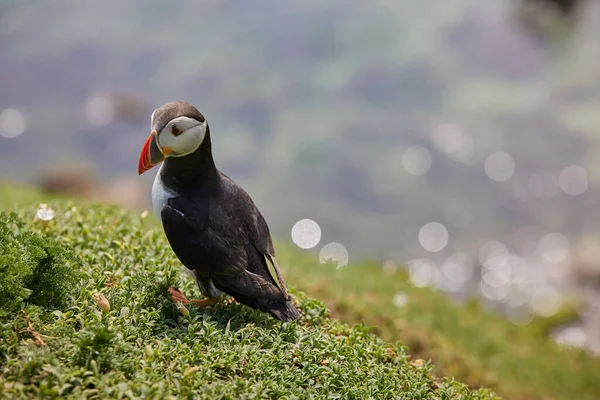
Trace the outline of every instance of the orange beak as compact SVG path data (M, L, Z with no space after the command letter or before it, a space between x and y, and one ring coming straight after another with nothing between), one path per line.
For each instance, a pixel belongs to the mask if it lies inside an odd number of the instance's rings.
M157 131L153 130L146 141L141 152L138 165L138 173L139 175L159 164L164 160L165 156L158 144Z

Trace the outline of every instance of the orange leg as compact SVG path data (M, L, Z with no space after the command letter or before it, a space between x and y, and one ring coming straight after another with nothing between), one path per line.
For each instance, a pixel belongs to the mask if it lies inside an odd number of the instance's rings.
M193 299L189 301L198 307L201 307L213 305L218 303L221 299L218 297L213 297L215 298L197 299Z
M168 290L170 299L172 302L177 303L187 304L191 303L199 307L209 306L218 303L221 299L218 297L202 299L195 299L189 300L177 287L171 286Z

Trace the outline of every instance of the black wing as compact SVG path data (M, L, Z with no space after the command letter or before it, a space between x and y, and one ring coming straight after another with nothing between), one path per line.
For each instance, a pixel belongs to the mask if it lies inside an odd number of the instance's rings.
M282 276L275 257L274 247L268 226L264 218L246 191L225 175L221 174L222 180L224 185L225 191L237 200L237 210L244 210L237 221L244 221L243 226L244 235L247 235L248 240L259 254L259 258L254 262L248 264L248 270L269 279L272 284L279 287L286 299L289 298ZM273 270L272 273L269 268L269 263ZM233 209L231 215L236 214Z
M276 300L287 300L288 296L273 255L273 248L266 222L249 197L239 186L227 179L223 182L225 186L223 196L216 198L191 200L180 197L170 199L160 213L166 235L175 253L185 266L196 271L199 276L211 280L218 289L235 296L255 299ZM273 263L278 283L269 271L265 257Z

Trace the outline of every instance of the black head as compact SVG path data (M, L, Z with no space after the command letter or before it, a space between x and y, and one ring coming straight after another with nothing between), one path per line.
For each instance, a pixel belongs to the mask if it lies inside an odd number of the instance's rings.
M196 152L204 143L210 153L209 129L205 118L193 105L182 101L173 101L165 104L154 111L151 117L151 133L145 144L141 153L138 168L140 174L144 172L168 158L181 158Z
M200 123L205 123L206 121L203 115L192 104L182 101L174 101L165 104L154 111L151 117L151 128L159 133L163 130L168 123L180 117L185 117L199 122Z

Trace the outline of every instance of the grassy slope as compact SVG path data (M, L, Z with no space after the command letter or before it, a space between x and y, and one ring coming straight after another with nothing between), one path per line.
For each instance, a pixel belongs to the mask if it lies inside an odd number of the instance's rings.
M436 376L452 376L472 386L493 387L499 394L511 399L596 399L600 389L600 360L592 358L577 350L563 350L545 339L548 327L562 317L536 321L525 327L514 326L503 318L482 310L475 303L463 308L456 307L441 295L426 289L416 289L409 284L404 273L400 272L391 277L384 275L378 265L365 263L349 266L336 271L334 268L318 264L313 254L302 253L282 243L277 243L278 257L288 283L325 302L337 318L350 323L364 321L374 326L373 330L384 339L392 342L399 340L408 347L414 357L434 360ZM31 191L0 188L0 209L18 202L30 206L40 199L40 194ZM400 308L393 305L393 296L400 291L408 296L407 306Z
M538 319L523 327L515 326L502 317L483 310L474 302L464 307L455 306L443 296L428 289L420 289L412 287L403 271L390 277L384 274L378 265L348 266L337 271L322 265L316 265L310 256L301 257L280 251L280 264L286 266L285 277L311 295L324 300L335 315L347 322L363 321L374 326L375 332L385 340L401 340L415 356L433 360L438 374L452 376L473 386L483 385L494 389L502 396L512 399L597 399L600 392L600 360L576 349L563 349L546 339L548 328L571 314L559 315L552 319ZM399 292L407 294L407 305L399 308L393 304L394 295Z
M163 398L192 395L196 398L291 398L324 397L327 393L349 398L450 399L486 399L494 397L488 390L469 391L465 385L448 380L435 380L429 373L431 365L421 360L411 361L403 346L384 343L361 326L351 328L327 317L327 311L322 305L295 291L305 316L300 323L282 324L261 313L240 305L223 303L206 309L191 309L189 318L182 317L165 298L164 289L173 282L189 293L195 292L193 280L184 276L159 227L153 222L116 208L78 204L76 208L66 202L50 199L57 216L43 234L69 246L80 256L81 269L85 276L72 304L61 312L45 313L39 307L29 306L14 318L2 321L0 344L0 371L0 397L19 398L64 396L106 398ZM18 212L30 221L40 197L34 193L5 187L0 189L0 209L12 209L19 202ZM100 312L91 296L96 290L105 293L113 308L108 314ZM41 334L46 346L34 343L33 329ZM27 318L31 318L32 324L28 329Z

